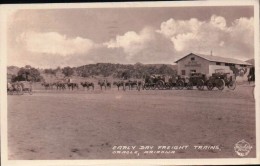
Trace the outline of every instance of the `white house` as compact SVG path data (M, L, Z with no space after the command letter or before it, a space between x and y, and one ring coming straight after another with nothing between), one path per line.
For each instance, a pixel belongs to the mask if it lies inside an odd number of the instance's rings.
M246 62L239 60L231 58L226 58L217 56L191 53L181 58L175 62L178 66L178 75L190 75L191 72L200 73L207 75L211 75L219 70L224 70L228 72L233 72L230 70L230 66L234 66L238 68L238 69L241 68L250 67L253 65Z

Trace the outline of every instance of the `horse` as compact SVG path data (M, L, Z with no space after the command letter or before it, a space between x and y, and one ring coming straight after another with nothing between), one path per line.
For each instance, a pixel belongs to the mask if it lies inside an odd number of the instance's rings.
M98 85L100 85L101 91L103 86L105 87L105 91L107 87L111 88L111 83L109 82L106 81L108 80L102 80L104 81L100 80L98 81Z
M91 88L92 86L92 90L94 90L94 83L90 82L89 82L85 81L87 82L82 82L80 83L85 90L86 87L88 91L90 86Z

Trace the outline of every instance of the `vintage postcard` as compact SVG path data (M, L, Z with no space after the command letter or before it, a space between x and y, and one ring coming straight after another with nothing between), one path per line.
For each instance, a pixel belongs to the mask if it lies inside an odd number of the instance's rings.
M1 38L0 42L1 84L1 163L6 166L17 165L128 165L170 165L241 164L259 164L259 120L259 79L259 2L255 0L245 1L201 1L179 2L140 2L106 3L0 5L0 14Z

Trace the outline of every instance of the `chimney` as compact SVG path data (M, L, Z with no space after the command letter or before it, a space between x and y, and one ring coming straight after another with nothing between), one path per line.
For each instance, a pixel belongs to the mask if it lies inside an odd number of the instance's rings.
M213 56L212 51L211 49L210 55Z

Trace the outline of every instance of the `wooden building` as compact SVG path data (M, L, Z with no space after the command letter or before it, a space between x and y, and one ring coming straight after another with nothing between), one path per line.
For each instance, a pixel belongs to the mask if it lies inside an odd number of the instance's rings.
M187 76L191 74L189 73L201 73L207 75L211 75L219 70L227 72L233 72L230 70L230 66L234 66L239 69L242 68L252 67L252 64L239 60L231 58L226 58L217 56L200 54L191 53L181 58L175 62L178 66L178 75L185 75Z

